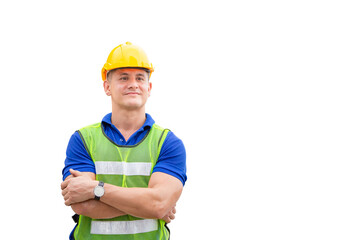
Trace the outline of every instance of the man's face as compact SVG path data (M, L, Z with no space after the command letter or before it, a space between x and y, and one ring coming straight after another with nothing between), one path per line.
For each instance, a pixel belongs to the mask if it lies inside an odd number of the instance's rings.
M152 86L148 79L148 73L140 69L125 68L115 70L109 75L110 79L104 82L104 90L107 95L112 97L112 102L119 107L128 110L137 110L143 108L150 94Z

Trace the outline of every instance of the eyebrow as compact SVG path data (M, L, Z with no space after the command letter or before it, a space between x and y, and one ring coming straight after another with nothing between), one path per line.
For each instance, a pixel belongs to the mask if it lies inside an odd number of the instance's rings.
M145 74L141 73L137 73L136 76L141 76L145 77ZM130 75L128 73L124 72L122 73L119 74L121 75Z

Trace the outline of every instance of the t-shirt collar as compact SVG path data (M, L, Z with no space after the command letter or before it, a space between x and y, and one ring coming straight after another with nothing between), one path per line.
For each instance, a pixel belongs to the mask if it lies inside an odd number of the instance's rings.
M146 120L142 127L138 130L143 130L148 127L151 128L152 126L155 122L151 116L150 114L146 113ZM102 120L102 123L105 123L113 126L112 121L111 123L111 119L112 113L108 113L107 116L106 114Z

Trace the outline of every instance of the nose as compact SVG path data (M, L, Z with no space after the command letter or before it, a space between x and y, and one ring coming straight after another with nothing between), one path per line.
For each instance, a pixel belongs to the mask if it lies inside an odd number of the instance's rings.
M128 88L131 89L136 89L138 88L138 84L136 80L136 77L135 76L131 76L129 79L128 84Z

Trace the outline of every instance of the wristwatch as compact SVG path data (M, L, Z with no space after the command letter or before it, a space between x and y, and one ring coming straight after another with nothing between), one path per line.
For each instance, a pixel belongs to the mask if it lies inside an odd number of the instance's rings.
M104 195L105 191L104 186L104 182L100 181L99 182L98 187L97 185L94 189L95 200L100 200L100 196L101 197Z

